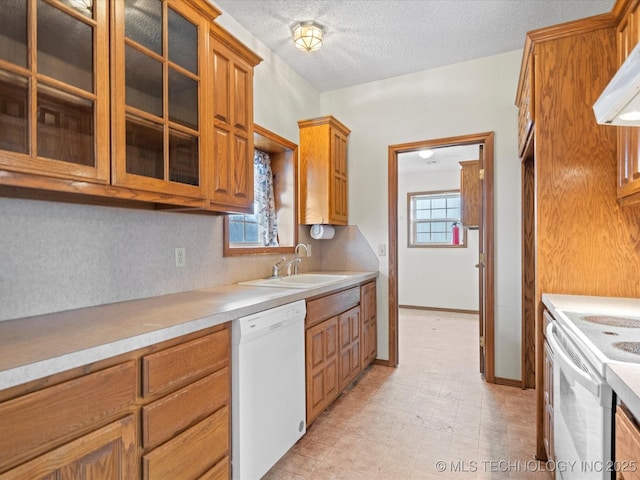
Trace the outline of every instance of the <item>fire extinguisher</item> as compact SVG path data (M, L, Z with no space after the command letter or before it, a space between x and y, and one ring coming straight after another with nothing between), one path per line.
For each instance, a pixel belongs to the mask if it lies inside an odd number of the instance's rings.
M460 244L460 228L457 222L452 223L452 242L455 246Z

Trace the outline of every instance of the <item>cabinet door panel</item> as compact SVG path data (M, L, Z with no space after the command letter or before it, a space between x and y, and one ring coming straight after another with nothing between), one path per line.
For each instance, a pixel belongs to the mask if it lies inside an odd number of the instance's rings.
M364 369L376 358L377 350L377 330L376 299L376 283L374 281L366 284L361 287L361 324L362 326L360 351L361 349L361 368Z
M235 146L234 157L236 161L232 169L233 173L232 192L235 201L239 201L244 205L249 199L249 191L253 192L253 154L249 150L249 143L245 137L235 135Z
M31 2L3 2L3 18L0 22L0 56L4 61L0 74L0 168L24 173L104 184L109 182L109 95L108 2L97 2L88 10L70 9L42 0Z
M48 479L65 480L74 480L82 478L95 480L132 479L139 476L138 467L136 441L136 430L134 416L128 416L118 421L110 424L5 473L0 475L0 480Z
M214 80L215 86L212 96L213 128L216 132L213 149L214 155L210 162L210 182L212 186L208 193L209 206L215 210L242 213L249 213L253 211L254 190L253 159L253 70L252 66L228 46L212 30L211 43L211 75Z
M339 383L338 334L338 318L334 317L306 330L306 367L307 389L307 424L311 423L338 394Z
M342 224L346 224L348 216L347 207L348 194L347 189L347 154L346 149L347 141L346 137L332 127L331 132L331 154L332 172L330 195L330 207L331 223Z
M342 314L338 318L340 329L340 336L339 340L340 348L340 388L343 389L355 378L360 371L361 362L360 359L360 307L358 306Z
M186 2L143 0L134 6L128 1L114 0L114 20L112 50L114 68L112 92L113 132L115 152L112 171L112 184L172 196L172 203L194 205L201 204L204 197L204 169L200 157L208 153L210 133L204 127L206 93L210 84L205 62L207 58L206 46L209 23L205 17Z
M230 59L225 56L222 52L214 49L212 52L213 74L213 80L215 87L213 90L213 115L215 119L229 125L231 121L230 110L231 95L229 79L230 79L231 63Z
M467 161L459 162L461 166L460 177L461 216L461 222L464 227L478 227L480 223L481 196L480 163L477 159L472 161Z

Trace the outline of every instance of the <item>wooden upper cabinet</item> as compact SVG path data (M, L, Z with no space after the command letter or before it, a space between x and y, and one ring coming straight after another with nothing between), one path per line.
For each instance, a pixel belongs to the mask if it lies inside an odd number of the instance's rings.
M213 210L236 212L252 212L254 195L253 154L253 68L261 61L259 57L242 45L219 26L215 25L211 27L210 60L210 71L214 86L211 95L211 117L209 122L213 132L213 155L209 161L207 207Z
M625 127L617 126L618 138L618 183L617 194L622 204L636 204L640 202L640 164L639 160L640 144L640 138L637 127ZM638 11L639 2L633 1L627 13L622 19L617 29L617 40L618 66L623 63L640 39L640 11Z
M206 156L206 105L203 98L208 79L207 74L208 19L187 2L168 0L146 0L144 9L124 0L115 0L112 49L113 79L114 83L112 107L113 117L113 184L143 190L188 197L204 198L204 169L203 160Z
M299 121L300 133L299 194L299 224L323 224L348 225L348 180L347 157L347 140L350 130L335 118L331 116Z
M465 161L459 162L461 166L460 179L461 215L461 222L464 227L479 227L480 221L481 193L480 168L480 163L477 159L472 161Z
M518 151L520 158L525 157L527 152L532 146L535 107L534 100L534 90L533 86L534 78L534 56L530 55L527 62L523 66L520 76L516 104L518 108Z
M105 184L109 182L109 77L108 2L87 2L90 6L73 8L74 2L49 2L35 0L12 2L2 5L4 11L0 17L0 168L16 172L40 174L47 176Z
M198 0L112 0L80 2L65 0L10 1L0 19L0 170L6 172L0 179L0 184L102 197L202 208L226 212L251 212L253 207L253 68L262 60L213 21L221 13L212 4Z

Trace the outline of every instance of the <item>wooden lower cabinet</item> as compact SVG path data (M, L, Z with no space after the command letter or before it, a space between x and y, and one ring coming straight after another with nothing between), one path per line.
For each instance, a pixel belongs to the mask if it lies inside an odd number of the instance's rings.
M361 333L360 318L360 307L356 307L342 314L338 317L339 331L340 359L340 390L343 390L358 374L361 370L360 345Z
M306 372L307 426L311 424L358 375L367 366L375 359L377 343L376 332L376 296L375 281L366 284L313 299L307 302L306 333Z
M129 415L120 420L109 424L7 472L0 474L0 479L5 480L45 479L50 480L101 479L133 479L139 476L138 471L135 416Z
M377 357L377 311L376 288L376 282L373 281L361 286L361 302L360 309L362 330L361 333L361 368L364 369Z
M626 406L618 405L615 416L615 461L617 469L616 474L616 480L640 480L640 466L637 464L640 460L640 429L636 419L626 410Z
M143 480L197 479L210 468L229 451L229 408L226 406L181 434L173 438L143 457Z
M230 479L230 322L207 330L127 354L123 360L113 359L82 367L75 379L67 372L38 381L40 385L52 385L45 388L24 386L24 393L6 394L0 407L0 480L49 479L61 480L86 478L94 480L131 479Z
M307 411L307 425L311 424L317 417L337 396L339 392L339 372L338 317L333 317L306 330L306 367Z

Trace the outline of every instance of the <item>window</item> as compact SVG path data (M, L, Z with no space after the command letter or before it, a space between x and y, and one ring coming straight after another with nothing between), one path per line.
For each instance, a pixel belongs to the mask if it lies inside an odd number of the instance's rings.
M259 246L263 245L259 241L260 237L258 219L256 214L250 215L233 215L229 216L229 244L236 247L249 246ZM256 201L254 201L254 212L260 211L260 207Z
M297 177L296 171L297 145L257 125L254 125L254 139L255 157L259 159L254 162L254 214L235 214L224 216L224 256L230 256L257 254L274 254L293 253L297 241L298 227L295 208L296 203ZM272 183L273 197L266 201L261 193L268 189L268 183ZM271 209L266 208L268 203L273 204ZM272 232L271 236L266 235L267 230ZM270 173L266 167L267 162L270 166ZM269 162L264 161L268 156Z
M463 229L460 223L460 190L453 191L423 192L408 193L408 247L467 247ZM455 231L457 228L457 244Z
M253 246L273 247L278 246L277 215L275 209L273 174L270 155L266 152L256 149L254 153L254 214L246 215L230 215L229 220L229 244L236 247Z

